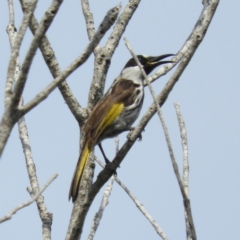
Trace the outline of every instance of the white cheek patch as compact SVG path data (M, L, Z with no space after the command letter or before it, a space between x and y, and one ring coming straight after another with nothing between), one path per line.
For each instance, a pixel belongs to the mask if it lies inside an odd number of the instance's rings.
M124 78L132 80L135 82L138 82L142 81L143 78L141 72L140 68L137 66L133 66L135 67L130 67L126 69L124 69L121 73L121 77Z

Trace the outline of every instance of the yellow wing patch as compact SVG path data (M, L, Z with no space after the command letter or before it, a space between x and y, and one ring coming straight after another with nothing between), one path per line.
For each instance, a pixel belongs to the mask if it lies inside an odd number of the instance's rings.
M101 134L108 126L112 124L112 123L120 114L123 111L124 105L123 103L118 103L114 104L103 119L99 125L97 132L97 139Z

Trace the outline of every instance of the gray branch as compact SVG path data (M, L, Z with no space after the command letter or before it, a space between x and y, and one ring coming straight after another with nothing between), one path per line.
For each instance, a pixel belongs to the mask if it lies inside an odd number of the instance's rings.
M118 14L119 6L116 7L108 11L103 21L100 25L97 31L94 35L92 39L83 52L80 56L61 73L59 74L57 78L56 78L41 92L32 100L28 103L21 109L20 110L23 115L25 114L37 105L42 101L56 88L58 84L65 80L68 76L86 61L94 49L100 41L106 32L114 23L115 20Z
M103 95L106 77L110 64L112 56L115 50L118 45L121 38L130 20L138 6L141 0L130 0L126 6L122 13L119 17L109 38L105 46L99 49L95 57L94 68L94 73L93 78L90 89L88 103L88 109L91 111L96 104Z
M5 108L4 114L0 123L0 156L1 156L12 129L15 124L19 119L45 99L46 99L49 94L63 81L74 71L86 61L94 49L100 41L106 32L114 23L117 17L119 10L119 6L109 10L98 30L94 35L93 39L91 41L87 46L81 55L68 67L43 90L33 99L23 107L19 107L11 103L12 106ZM13 102L15 101L10 101Z
M58 175L56 174L54 174L51 178L36 195L30 200L26 202L21 204L12 210L6 215L4 217L0 218L0 223L2 223L3 222L11 219L13 214L14 214L21 209L28 206L34 202L42 193L51 183Z
M89 1L87 0L81 0L83 14L85 19L89 40L91 40L95 32L94 22L93 15L90 9ZM100 48L100 46L97 46L94 51L95 56L96 55Z
M13 98L11 102L11 107L15 107L18 106L27 78L32 62L38 48L43 37L50 26L60 7L63 1L64 0L61 0L57 1L53 0L52 3L48 9L45 13L35 34L28 51L24 61L22 65L22 70L16 83L15 84L14 89Z
M202 41L208 29L208 27L211 22L215 12L219 3L219 0L206 0L208 1L204 1L204 6L200 16L192 32L182 47L176 55L175 57L174 55L174 60L176 63L180 61L184 56L188 58L191 58ZM168 63L170 64L165 65L157 70L154 74L149 76L148 79L151 82L155 81L155 80L164 75L171 69L176 65L172 64Z
M99 225L102 218L103 213L108 203L108 202L111 192L115 178L115 176L112 176L107 187L106 188L104 192L100 206L98 211L95 215L94 218L90 232L89 236L88 236L87 240L91 240L93 239Z
M114 177L116 178L114 180L119 184L132 200L136 205L141 212L146 218L154 228L159 236L164 240L168 240L167 236L166 235L161 228L148 212L143 205L132 193L123 183L118 177ZM95 159L99 165L103 168L105 167L105 163L104 165L99 159L95 157Z
M69 86L65 80L63 82L58 85L58 87L66 103L74 116L75 116L76 120L82 124L85 119L86 119L87 115L86 111L82 108L73 94ZM46 35L42 38L42 40L39 47L42 53L44 59L53 77L56 78L61 72L61 70L58 62L53 49ZM33 16L29 26L33 34L34 36L39 26L39 25L34 15ZM21 5L24 12L25 11L24 4L25 0L21 1Z
M24 15L19 30L14 38L14 44L11 49L11 54L8 67L7 76L7 81L5 91L5 108L9 106L12 102L12 87L13 83L15 80L14 78L17 61L17 60L19 53L20 47L22 43L23 38L25 34L33 13L36 7L36 5L38 1L36 0L32 0L34 1L29 2L27 8L27 10ZM12 14L14 13L13 10L13 4L10 0L9 3L9 8L10 12L11 24L13 23L14 19ZM1 155L1 150L0 152L0 157ZM15 31L15 26L14 29Z
M116 177L117 176L113 175L110 180L109 183L104 192L100 206L98 211L95 215L94 218L90 232L89 237L88 235L88 240L92 240L94 237L98 227L102 218L103 213L108 203L111 192L112 191L113 183ZM118 135L115 139L116 153L116 155L119 150L119 138ZM105 166L102 162L95 157L95 160L104 168Z
M36 172L36 167L34 162L33 159L30 142L29 139L28 132L24 117L21 117L18 123L19 133L19 134L22 145L25 158L28 175L30 181L31 189L30 194L32 197L36 195L40 190ZM38 195L40 196L36 199L36 202L41 220L42 220L42 228L43 240L50 240L51 238L52 213L49 212L44 202L44 198L42 195Z
M80 204L74 208L76 210L75 215L75 219L80 219L76 222L75 229L76 237L66 239L77 239L80 235L82 230L82 226L87 213L95 197L101 188L108 180L111 177L113 170L116 170L141 133L147 124L156 112L156 107L154 102L149 108L136 127L129 138L122 147L108 168L103 169L99 174L96 181L93 184L89 193L87 201L83 202L78 201L74 204ZM209 0L205 4L202 12L199 19L190 36L187 40L184 49L187 48L186 53L182 58L177 68L161 92L157 97L158 103L162 106L165 102L168 96L180 77L186 67L191 59L197 48L203 39L218 5L219 0ZM188 44L190 40L192 44Z
M189 240L194 240L196 239L196 235L193 222L189 222L192 220L192 217L188 215L190 211L191 214L191 207L189 199L189 169L188 152L188 146L186 129L184 120L181 114L180 109L180 105L177 103L174 104L175 107L178 120L179 124L181 138L182 142L183 158L183 169L182 186L186 196L188 199L184 199L184 203L185 202L187 206L185 206L189 209L188 212L185 208L185 219L187 238Z

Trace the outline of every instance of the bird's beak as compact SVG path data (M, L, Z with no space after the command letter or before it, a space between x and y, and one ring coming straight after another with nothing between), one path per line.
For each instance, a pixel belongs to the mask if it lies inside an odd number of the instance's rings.
M175 54L165 54L160 56L154 57L148 57L148 61L147 63L149 66L156 67L162 64L170 63L174 63L174 61L160 61L163 59L171 56L175 56Z

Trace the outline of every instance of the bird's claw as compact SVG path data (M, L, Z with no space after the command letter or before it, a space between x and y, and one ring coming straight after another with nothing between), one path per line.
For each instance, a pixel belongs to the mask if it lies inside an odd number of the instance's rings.
M128 130L130 130L127 136L128 139L130 139L131 135L135 128L136 127L130 127L130 129ZM142 140L142 134L140 133L138 137L138 141L141 142ZM145 129L142 130L145 131Z

